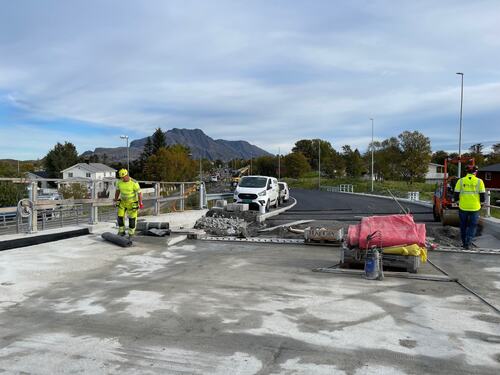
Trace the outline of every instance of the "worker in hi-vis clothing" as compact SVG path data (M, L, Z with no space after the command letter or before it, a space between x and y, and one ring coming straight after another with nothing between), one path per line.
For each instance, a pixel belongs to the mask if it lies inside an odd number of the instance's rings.
M129 176L127 169L122 169L118 172L120 179L116 184L115 202L117 202L118 212L118 223L119 229L118 234L122 236L125 235L125 213L127 213L129 220L129 228L128 232L129 236L135 235L136 221L138 214L138 210L143 208L142 195L139 184Z
M469 249L475 236L477 225L478 225L481 207L485 200L485 188L483 180L476 177L478 168L470 164L467 168L467 175L457 181L454 191L454 200L459 202L459 207L460 227L462 243L464 249Z

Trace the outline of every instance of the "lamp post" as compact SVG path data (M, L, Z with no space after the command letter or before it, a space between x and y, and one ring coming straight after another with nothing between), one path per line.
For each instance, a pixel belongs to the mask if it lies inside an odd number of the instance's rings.
M463 101L463 85L464 73L460 72L455 73L461 76L461 91L460 112L460 117L459 138L459 151L458 172L458 178L461 178L461 146L462 140L461 142L462 136L462 121Z
M280 147L278 150L278 180L282 179L281 178L281 174L280 171L281 167L280 162Z
M127 154L127 170L130 171L130 161L129 144L129 136L127 135L121 135L120 138L126 140Z
M371 141L371 192L375 191L374 190L374 143L374 119L372 118L370 118L372 127Z
M318 190L320 190L321 184L321 141L322 140L318 139Z

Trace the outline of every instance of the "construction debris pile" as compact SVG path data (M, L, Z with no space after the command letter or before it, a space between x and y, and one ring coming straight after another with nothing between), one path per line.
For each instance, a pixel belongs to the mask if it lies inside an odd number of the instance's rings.
M203 229L208 233L217 236L225 236L248 237L248 224L245 220L238 218L212 217L202 217L196 221L194 228L199 229Z

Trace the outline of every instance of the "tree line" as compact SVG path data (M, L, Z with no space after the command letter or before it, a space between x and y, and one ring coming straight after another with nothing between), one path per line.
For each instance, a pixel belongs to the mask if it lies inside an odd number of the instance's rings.
M345 144L337 151L330 142L320 139L302 139L296 142L290 153L285 155L262 156L249 160L235 159L226 164L231 168L236 169L252 164L252 173L257 174L296 178L302 177L312 172L317 172L320 166L322 176L329 178L345 177L358 178L371 173L371 160L373 147L374 175L377 180L402 180L410 183L423 180L430 162L443 164L445 159L457 157L457 153L448 153L442 150L432 153L430 139L418 131L404 131L396 137L390 137L382 141L374 141L364 153ZM198 179L199 160L194 160L188 147L179 144L169 145L162 129L158 128L147 140L139 158L130 162L130 173L135 179L157 181L190 181ZM20 175L42 165L50 178L61 178L61 171L79 162L100 162L119 170L127 164L108 162L106 155L85 157L78 156L76 148L71 142L56 144L40 162L21 162L19 170ZM481 143L471 146L463 156L467 158L473 158L479 167L500 162L500 143L493 145L490 153L484 153L484 147ZM17 161L0 161L0 176L7 177L17 176ZM208 171L216 167L222 167L225 163L219 160L214 162L205 159L201 160L203 171ZM450 174L456 174L456 165L449 165Z

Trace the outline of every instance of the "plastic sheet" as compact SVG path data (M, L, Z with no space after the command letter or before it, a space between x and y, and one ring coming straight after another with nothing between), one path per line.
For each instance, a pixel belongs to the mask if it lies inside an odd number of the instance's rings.
M424 224L416 224L411 215L388 215L386 216L376 216L366 217L362 219L360 224L349 226L347 242L350 247L358 247L363 249L370 245L375 245L383 247L409 245L417 244L421 247L425 247L426 231ZM380 231L380 236L368 243L367 237L376 231Z

